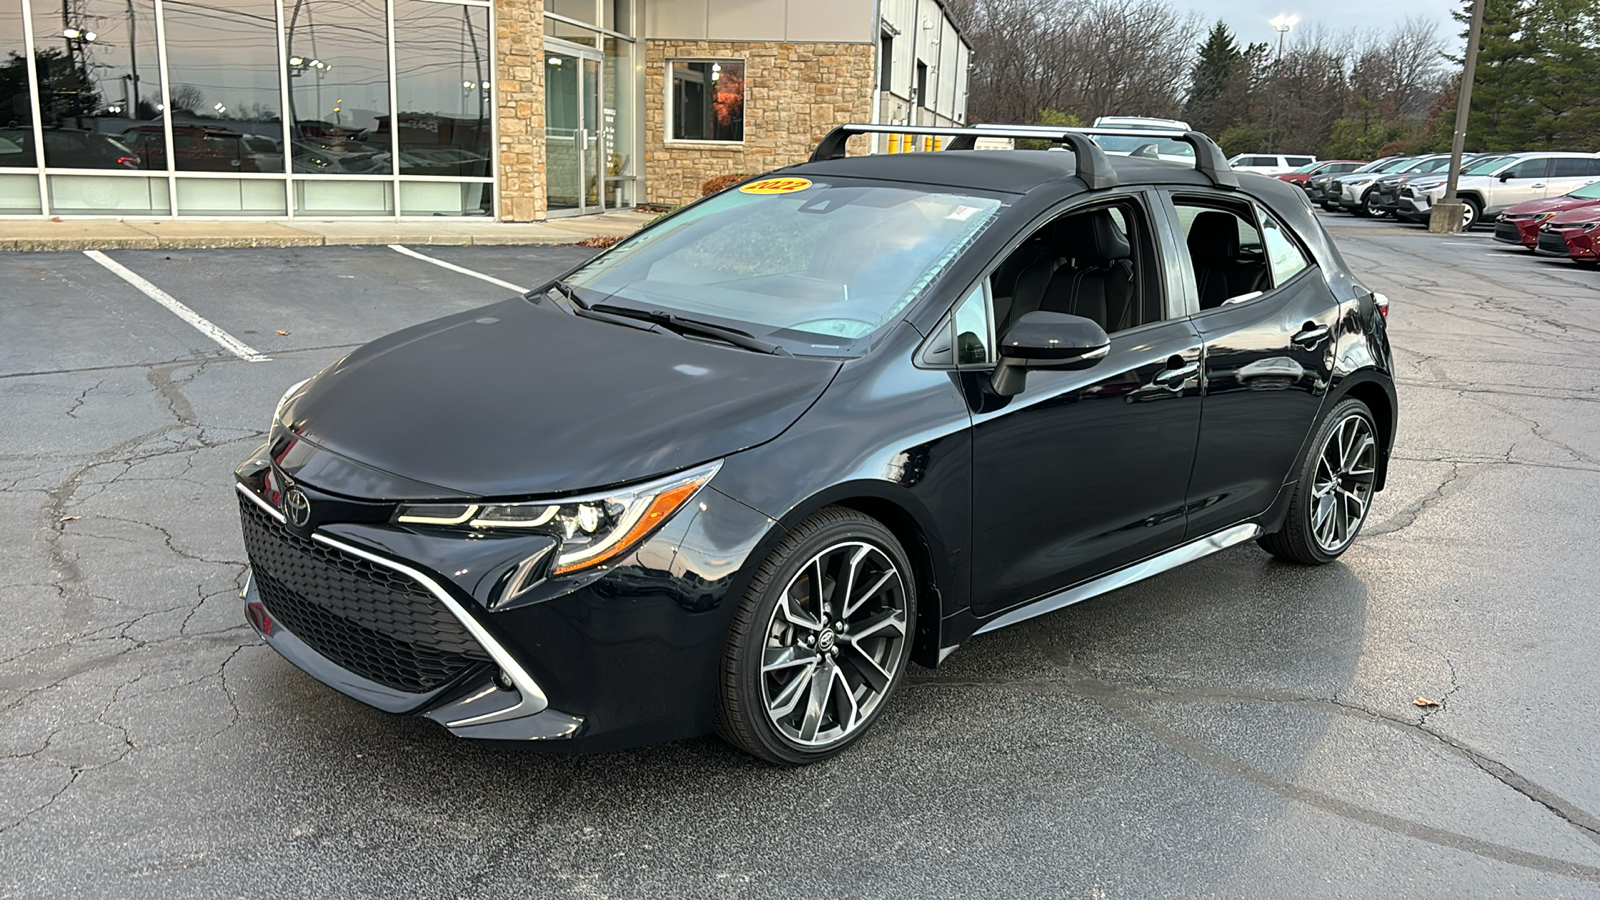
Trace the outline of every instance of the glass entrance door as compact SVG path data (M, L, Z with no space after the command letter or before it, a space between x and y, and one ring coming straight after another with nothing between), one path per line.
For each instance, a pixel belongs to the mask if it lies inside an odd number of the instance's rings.
M605 207L600 186L605 174L605 132L600 116L602 89L601 55L565 46L547 46L545 64L546 114L546 143L545 147L548 215L553 216L601 211Z

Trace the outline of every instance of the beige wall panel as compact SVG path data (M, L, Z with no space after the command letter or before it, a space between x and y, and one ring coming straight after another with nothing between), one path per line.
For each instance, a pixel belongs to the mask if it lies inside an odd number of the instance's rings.
M877 42L877 29L873 18L874 8L873 0L788 0L787 25L787 39L791 41L824 42Z
M712 0L641 0L644 11L644 36L654 38L689 39L705 39L708 35L709 10Z
M715 40L771 41L785 40L786 15L789 4L786 0L712 0L709 17L709 38Z

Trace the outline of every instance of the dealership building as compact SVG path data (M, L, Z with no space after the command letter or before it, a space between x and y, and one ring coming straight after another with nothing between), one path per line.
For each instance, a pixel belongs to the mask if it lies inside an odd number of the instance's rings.
M803 160L830 127L851 121L928 125L964 123L970 47L936 0L0 0L0 217L284 218L481 216L517 221L691 201L712 176L756 174ZM932 144L895 135L875 138L878 151L931 150Z

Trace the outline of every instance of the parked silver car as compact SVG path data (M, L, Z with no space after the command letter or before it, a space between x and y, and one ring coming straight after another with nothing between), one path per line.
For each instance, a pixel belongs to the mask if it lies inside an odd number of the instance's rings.
M1470 229L1486 216L1492 216L1518 203L1563 195L1583 186L1600 180L1600 153L1525 152L1478 160L1464 168L1458 186L1458 196L1464 205L1463 228ZM1432 206L1444 197L1447 174L1437 174L1414 180L1400 191L1399 209L1407 218L1422 219L1430 216Z

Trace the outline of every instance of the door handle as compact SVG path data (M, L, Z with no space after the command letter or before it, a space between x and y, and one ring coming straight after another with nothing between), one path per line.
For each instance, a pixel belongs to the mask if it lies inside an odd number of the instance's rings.
M1152 384L1159 385L1173 391L1180 391L1187 380L1200 372L1200 366L1198 362L1191 362L1176 368L1168 368L1156 374L1152 379Z
M1330 335L1330 328L1325 325L1316 325L1308 321L1304 329L1292 337L1293 342L1310 350Z
M1544 188L1548 186L1544 183L1535 183L1529 187L1536 188Z

